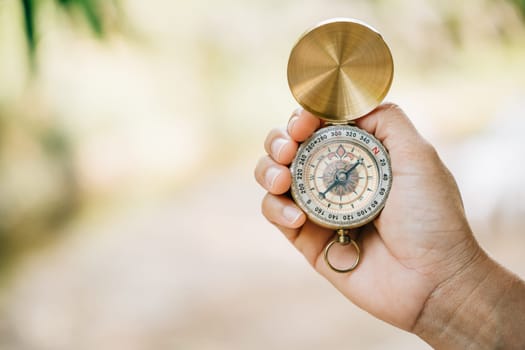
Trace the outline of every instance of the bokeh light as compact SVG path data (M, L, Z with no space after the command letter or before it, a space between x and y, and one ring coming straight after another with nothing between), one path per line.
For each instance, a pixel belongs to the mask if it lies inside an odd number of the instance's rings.
M424 349L429 347L417 337L391 327L352 305L309 267L299 253L260 215L260 200L264 194L253 178L253 167L263 152L263 138L271 128L284 126L296 105L286 83L286 66L290 50L300 34L319 21L334 17L356 17L381 30L394 55L395 77L388 99L401 105L424 135L434 144L458 181L472 226L483 247L502 264L525 277L525 259L520 249L525 245L525 191L520 185L525 174L525 45L524 12L511 0L419 1L404 0L308 1L289 0L245 1L83 1L97 10L91 20L78 6L67 9L52 0L37 1L33 57L25 30L22 1L4 0L0 2L0 285L0 348L13 349L321 349Z

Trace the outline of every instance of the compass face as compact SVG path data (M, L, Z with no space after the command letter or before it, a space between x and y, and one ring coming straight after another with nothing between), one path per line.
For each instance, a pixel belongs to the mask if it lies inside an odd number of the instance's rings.
M392 176L389 156L380 142L368 133L354 126L342 125L336 125L320 129L301 145L291 166L292 178L292 195L297 204L305 211L311 220L322 226L335 229L359 227L373 220L379 213L383 207L391 187Z

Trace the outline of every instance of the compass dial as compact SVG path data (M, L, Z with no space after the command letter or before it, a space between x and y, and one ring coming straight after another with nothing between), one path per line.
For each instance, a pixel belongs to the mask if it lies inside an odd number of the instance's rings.
M359 227L369 222L375 218L383 207L390 190L392 178L390 162L388 154L379 141L366 132L356 127L347 125L335 125L320 129L301 145L291 166L292 176L292 195L295 201L307 214L311 220L325 227L336 229Z

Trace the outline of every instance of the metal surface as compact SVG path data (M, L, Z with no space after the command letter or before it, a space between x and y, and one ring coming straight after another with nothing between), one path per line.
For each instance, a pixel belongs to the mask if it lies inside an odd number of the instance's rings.
M337 237L327 244L324 250L324 259L329 268L336 272L340 273L344 273L352 271L356 268L360 260L361 250L357 242L350 237L348 231L349 230L340 229L336 231ZM330 260L329 254L331 249L335 244L339 244L343 246L352 245L355 250L356 254L355 260L350 266L343 268L339 268L334 265Z
M345 125L331 125L318 130L302 143L290 167L292 178L292 182L290 190L292 197L297 204L306 214L311 221L323 227L334 229L347 229L360 227L371 221L380 213L390 192L392 181L392 170L388 153L381 143L369 133L355 126Z
M381 36L376 30L361 22L353 19L337 18L319 24L302 35L292 50L288 64L288 82L293 95L300 105L307 110L323 119L336 123L342 123L356 119L368 113L378 106L386 95L390 87L393 76L393 62L391 52Z

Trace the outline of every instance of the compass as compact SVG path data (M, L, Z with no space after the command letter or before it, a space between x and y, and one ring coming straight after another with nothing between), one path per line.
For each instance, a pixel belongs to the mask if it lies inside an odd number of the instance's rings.
M392 82L393 72L393 63L390 51L380 34L373 28L358 20L342 18L336 18L321 23L304 33L293 48L288 63L288 81L292 94L302 107L325 121L324 126L301 144L291 166L292 180L291 193L294 200L312 222L335 231L335 238L325 246L324 260L333 271L348 272L356 268L359 262L361 250L357 242L350 235L350 229L361 227L375 219L384 206L392 185L392 173L389 155L383 145L374 136L356 126L352 121L376 109L386 95ZM336 267L330 260L330 250L336 244L351 245L357 253L354 263L346 268Z

